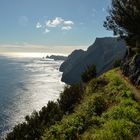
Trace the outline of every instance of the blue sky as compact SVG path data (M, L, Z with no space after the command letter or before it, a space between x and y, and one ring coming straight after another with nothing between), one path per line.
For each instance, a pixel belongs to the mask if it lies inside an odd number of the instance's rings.
M32 46L41 46L45 47L64 46L73 46L73 48L79 46L83 47L83 46L87 47L92 44L96 37L112 36L112 33L103 28L103 22L107 14L106 10L110 4L110 0L0 0L0 19L1 17L0 24L0 49L1 51L4 47L8 45L14 46L14 45L18 46L22 46L23 50L25 45Z

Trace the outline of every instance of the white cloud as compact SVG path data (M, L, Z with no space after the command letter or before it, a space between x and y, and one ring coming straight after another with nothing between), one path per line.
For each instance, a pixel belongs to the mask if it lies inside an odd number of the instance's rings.
M73 28L70 26L64 26L60 29L65 30L71 30Z
M56 26L61 24L64 20L64 19L60 17L56 17L55 20L53 20L52 24L56 25Z
M70 20L65 20L61 17L56 17L56 18L52 20L48 20L46 23L46 26L49 27L61 27L61 28L65 30L66 28L67 30L70 29L68 30L72 29L72 25L74 25L74 22ZM63 27L64 27L65 28L63 28Z
M51 21L52 20L48 20L46 23L46 26L49 27L57 27L53 25Z
M41 28L43 26L38 22L37 21L36 28Z
M53 19L48 19L45 23L45 25L43 25L39 22L37 22L36 27L36 28L40 28L44 29L44 33L49 33L52 29L53 28L58 28L62 30L67 30L67 31L72 29L72 27L74 24L75 23L71 20L66 20L61 17L56 17Z
M64 19L60 17L57 17L53 20L49 20L46 22L46 26L51 27L57 27L57 26L62 24L64 20Z
M50 31L50 30L46 28L45 31L45 33L49 33Z
M74 22L69 20L68 21L64 21L63 23L65 26L69 26L74 24Z

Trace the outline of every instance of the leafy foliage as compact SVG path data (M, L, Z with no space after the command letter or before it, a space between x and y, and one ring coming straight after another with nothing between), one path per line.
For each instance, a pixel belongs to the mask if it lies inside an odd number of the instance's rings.
M133 38L135 37L139 39L140 37L140 5L140 1L138 0L112 0L112 6L109 10L109 16L107 16L105 23L104 21L104 26L109 30L113 30L114 34L116 35L120 35L120 37L129 37L129 40L132 36Z
M116 140L120 139L121 140L132 140L137 134L138 136L140 124L140 115L139 106L136 102L131 99L122 99L120 103L120 104L117 105L112 107L108 112L106 112L102 115L102 119L104 123L103 123L102 127L96 130L94 135L93 136L94 139L99 140L106 140L111 139Z
M119 119L121 120L110 120L104 124L103 124L102 128L96 131L95 132L95 133L91 139L98 140L132 140L135 135L136 134L137 134L136 130L138 130L138 128L136 124L127 120L123 119Z
M78 137L79 133L83 130L83 125L84 125L82 117L78 115L74 114L72 115L70 115L69 118L64 118L62 123L60 124L56 124L49 129L45 135L43 139L56 139L58 140L61 139L59 140L64 139L71 139L73 140L78 139L79 135Z
M55 121L57 121L61 120L62 116L62 113L57 103L51 101L49 101L47 107L43 107L41 111L38 112L34 111L31 116L26 116L25 119L26 121L22 123L15 126L12 132L8 134L6 139L9 140L30 140L39 139L40 136L43 130L43 127L47 125L48 126L49 126L55 123Z
M79 102L82 96L82 87L79 85L74 85L70 86L66 86L64 90L60 95L60 98L58 100L59 105L62 111L65 113L71 112L75 105L75 104Z
M65 113L68 112L72 111L73 107L74 109L75 104L79 102L82 96L82 88L79 86L81 85L75 85L71 86L66 86L64 90L60 95L60 97L57 102L49 101L46 108L45 106L38 112L34 111L30 116L26 116L25 118L25 122L22 123L15 126L12 132L8 134L6 139L9 140L35 140L39 139L43 132L46 127L50 127L52 125L56 123L54 122L60 121Z

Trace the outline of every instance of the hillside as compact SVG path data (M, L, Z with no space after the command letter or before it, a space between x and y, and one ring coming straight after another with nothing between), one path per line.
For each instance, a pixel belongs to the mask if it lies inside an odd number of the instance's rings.
M88 66L95 64L96 66L98 75L102 74L103 73L112 68L113 62L117 59L122 59L124 56L126 51L125 44L123 40L119 40L116 38L110 37L107 37L103 38L96 38L95 42L87 49L87 51L80 50L76 50L70 54L65 62L61 64L60 71L63 72L62 79L62 81L66 83L71 85L72 84L79 83L81 80L81 75L85 70L87 67Z
M26 121L22 123L17 125L12 132L8 134L7 140L69 140L133 140L134 138L139 139L140 121L140 102L139 89L137 89L126 79L128 78L123 77L119 69L115 69L105 73L99 77L95 78L90 81L83 87L79 85L67 86L61 94L59 99L55 102L50 101L47 106L42 108L39 112L35 112L30 116L25 117Z
M84 90L81 101L74 107L73 112L68 115L65 115L62 120L56 123L49 128L46 128L45 132L41 138L43 140L55 140L53 139L62 140L68 139L75 140L75 139L90 140L131 140L138 135L140 127L140 106L137 102L134 97L134 91L128 82L122 78L118 70L112 70L95 79L91 80L87 85Z

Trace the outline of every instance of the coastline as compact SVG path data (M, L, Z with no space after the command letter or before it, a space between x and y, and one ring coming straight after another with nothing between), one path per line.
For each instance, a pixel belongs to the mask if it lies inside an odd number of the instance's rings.
M57 100L61 91L63 90L64 83L61 82L61 77L62 73L60 72L59 71L59 67L62 62L63 61L58 61L56 62L52 60L50 61L45 60L44 62L42 58L21 58L21 57L16 60L14 56L12 59L8 57L3 56L0 58L3 58L0 62L2 68L0 74L1 80L3 80L3 86L1 82L0 87L0 94L1 100L0 98L0 103L2 107L0 111L1 111L1 117L7 116L7 118L5 118L5 122L1 122L1 130L4 132L0 135L6 135L4 134L8 132L9 126L13 127L17 124L23 121L25 116L30 114L35 110L39 111L42 107L46 105L49 100ZM13 73L18 73L20 74L19 79L13 77L18 75ZM6 78L7 73L10 68L11 73L8 73L11 75ZM11 83L8 83L7 78L9 78L9 82ZM11 90L15 88L15 91ZM28 104L28 108L26 107ZM14 110L16 111L14 114ZM12 114L9 112L13 112ZM3 120L3 118L0 119ZM33 103L32 105L30 104Z

